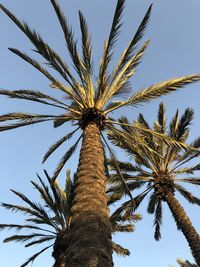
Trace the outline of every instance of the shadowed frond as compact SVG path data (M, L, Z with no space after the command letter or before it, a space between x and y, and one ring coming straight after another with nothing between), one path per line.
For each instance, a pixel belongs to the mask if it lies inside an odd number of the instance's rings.
M160 201L158 201L156 206L155 213L154 223L155 229L154 237L156 241L160 240L161 236L160 230L160 226L162 222L162 202Z
M52 153L65 142L65 141L70 139L79 128L79 127L77 128L73 131L66 135L55 143L55 144L52 145L46 153L44 157L43 158L43 163L47 160Z
M130 255L130 251L127 249L126 249L118 244L117 244L114 242L112 242L112 247L113 251L117 253L118 255L123 256L129 256Z
M112 80L114 80L125 65L133 56L136 49L137 45L140 41L142 38L147 25L149 20L152 8L152 4L151 4L147 11L147 12L144 17L135 34L128 47L124 52L121 57L115 70Z
M53 244L44 248L38 252L36 253L28 259L26 259L28 260L19 267L24 267L27 266L31 261L33 263L36 258L45 251L49 248L53 246Z
M175 186L178 192L186 199L191 203L194 204L200 205L200 199L192 195L194 194L191 193L181 186L177 184Z
M97 96L101 96L103 93L105 89L105 82L107 78L106 75L107 68L109 63L110 63L112 55L112 50L117 40L117 38L119 34L120 29L122 25L121 23L120 23L123 12L125 1L126 0L118 0L117 3L111 28L110 33L108 40L108 41L105 42L104 47L104 52L103 56L101 60L99 72L98 92L99 95Z
M55 171L51 182L54 183L57 177L66 163L75 151L81 138L82 138L82 134L75 143L75 144L70 147L70 148L65 154L62 158Z

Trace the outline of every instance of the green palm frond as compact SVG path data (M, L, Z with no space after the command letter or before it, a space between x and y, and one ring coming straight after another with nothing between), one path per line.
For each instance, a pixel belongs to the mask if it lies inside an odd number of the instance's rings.
M158 115L158 119L157 117L159 128L160 128L160 132L164 134L166 129L166 123L165 112L165 108L164 103L161 103L159 106Z
M191 203L194 204L200 205L200 199L194 196L193 195L193 194L188 191L183 187L177 184L175 186L178 192L187 200Z
M70 158L75 151L81 138L82 138L82 134L75 143L75 144L70 147L69 149L64 155L60 161L60 163L58 164L53 176L52 183L54 183L57 177L66 163Z
M51 0L51 2L55 11L64 34L65 39L69 53L71 57L74 67L81 80L84 81L83 76L83 72L80 58L78 54L76 41L74 40L74 36L73 32L66 19L63 13L55 0Z
M46 153L43 158L43 161L42 162L44 163L54 151L62 145L65 141L70 139L79 128L79 127L77 128L73 131L69 133L63 137L50 147L48 151Z
M130 251L127 249L126 249L118 244L114 242L112 242L112 247L113 251L117 253L118 255L123 256L129 256L130 255Z
M160 240L161 236L160 230L160 226L162 222L162 202L160 201L158 201L156 206L155 213L154 223L155 229L154 237L156 241Z
M53 246L53 244L51 245L46 247L42 249L38 252L33 255L28 259L26 259L28 260L19 267L24 267L27 266L31 261L33 263L36 258L41 254L48 249Z
M87 23L81 11L79 11L79 15L80 25L82 36L82 52L84 60L84 64L87 71L91 76L92 68L91 56L92 52L91 41L89 34L88 27Z
M30 225L24 224L25 225L13 224L0 224L0 230L9 230L13 229L17 231L23 230L25 229L30 230L34 229L35 230L39 230L43 232L47 232L53 234L55 234L55 232L39 227L38 227L34 225Z
M112 50L117 40L117 38L119 34L120 29L122 25L120 22L123 12L125 1L126 0L118 0L117 3L115 11L108 41L105 41L104 48L104 52L103 56L101 60L99 72L98 91L98 99L103 94L105 87L105 82L107 79L107 73L106 73L109 62L110 63L112 55Z
M40 240L35 240L26 244L25 247L28 247L39 244L49 241L56 238L54 237L56 236L45 236L45 237L38 239Z
M131 41L127 49L125 50L120 59L113 75L112 80L114 80L126 64L133 56L136 49L137 45L143 36L145 30L149 21L152 8L152 4L151 4L146 13L134 36Z
M11 91L11 90L0 89L0 95L4 95L14 99L19 99L32 101L60 108L66 110L67 107L70 107L67 104L60 101L54 98L39 91L27 90L15 90ZM51 102L48 102L49 101ZM51 103L52 102L54 103Z
M200 185L200 179L198 176L197 178L195 177L191 178L181 178L177 179L177 182L183 182L190 183L196 185Z
M149 204L148 202L147 212L151 214L154 214L156 207L156 206L158 202L156 194L153 192L150 197Z
M134 94L127 100L118 104L119 105L105 112L107 113L126 105L136 106L142 103L145 103L162 95L164 95L177 90L178 89L183 87L192 82L196 82L200 79L200 75L198 74L196 75L190 75L178 78L168 80L164 82L158 83L147 88L142 90L140 90Z

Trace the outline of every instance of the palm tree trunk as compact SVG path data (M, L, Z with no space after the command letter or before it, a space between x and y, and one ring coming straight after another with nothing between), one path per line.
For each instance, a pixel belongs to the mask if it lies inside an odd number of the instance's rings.
M59 254L55 261L54 265L52 266L55 267L66 267L65 262L65 257L64 253L62 254L63 253Z
M109 210L107 206L105 191L105 185L106 181L104 165L104 154L102 144L100 138L100 130L98 126L95 122L91 122L83 129L83 139L75 185L75 194L72 209L72 214L66 254L66 265L70 267L113 267L112 254L111 229L109 218Z
M55 261L53 267L66 267L65 262L66 240L66 236L67 238L68 231L61 231L58 235L57 233L57 237L54 244L53 249L52 256L54 257Z
M193 226L189 218L181 205L174 196L172 192L168 192L166 196L166 201L172 213L178 227L183 233L191 249L193 256L196 261L199 267L200 265L200 237Z

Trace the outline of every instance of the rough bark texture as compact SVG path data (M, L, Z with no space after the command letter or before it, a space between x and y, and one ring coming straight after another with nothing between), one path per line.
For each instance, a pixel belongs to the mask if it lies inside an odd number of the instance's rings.
M54 247L52 255L54 257L55 261L53 267L68 267L65 264L65 258L66 244L67 236L68 232L66 231L67 232L62 232L59 234L57 236L56 240L54 244Z
M193 255L195 259L199 267L200 265L200 237L196 231L186 213L183 208L180 204L176 199L173 194L174 193L169 192L166 196L166 201L173 215L178 227L183 233L191 249Z
M112 254L111 229L109 218L109 211L106 200L105 191L105 183L106 181L104 169L104 157L102 145L100 139L100 131L98 126L93 121L84 128L83 135L83 140L78 169L75 184L75 195L72 210L72 216L69 234L68 237L68 246L66 252L66 266L73 267L113 267Z

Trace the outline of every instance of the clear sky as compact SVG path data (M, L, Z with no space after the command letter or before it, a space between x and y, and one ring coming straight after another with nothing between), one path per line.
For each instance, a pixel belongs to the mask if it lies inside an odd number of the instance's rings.
M200 0L151 0L127 0L123 19L124 24L116 50L114 61L115 62L132 37L138 25L152 1L154 5L151 19L144 40L151 38L151 44L138 71L132 81L133 89L136 90L160 81L187 74L200 73L200 14ZM37 125L0 134L0 156L1 167L0 176L1 180L0 195L0 202L9 202L14 203L18 201L8 189L12 188L25 193L36 201L36 195L29 181L36 178L35 172L42 174L42 169L46 168L51 174L67 146L60 149L43 167L41 163L42 157L50 145L64 135L67 130L65 126L58 129L53 129L51 123L41 125ZM119 235L117 241L131 250L131 257L125 258L114 257L115 267L123 266L130 267L134 266L149 267L166 267L170 264L177 266L176 261L177 257L193 261L190 251L182 234L176 230L176 226L167 207L165 206L162 231L162 241L156 242L153 238L153 218L146 213L146 202L139 211L143 216L143 220L136 224L136 233ZM17 47L27 52L33 48L23 33L0 11L0 88L13 89L35 89L50 93L48 87L49 82L37 71L10 52L6 47ZM110 28L116 0L76 0L70 1L58 0L75 31L75 35L79 38L78 15L78 9L82 10L87 19L92 35L94 50L95 66L98 66L99 60L102 54L103 41L107 36ZM0 0L5 5L20 18L26 21L34 28L68 61L68 57L61 31L49 0ZM133 121L141 111L151 123L155 119L158 106L161 100L165 102L168 110L167 117L170 118L178 107L182 112L186 107L193 107L196 113L192 129L191 140L200 135L199 105L200 101L200 84L197 83L177 92L135 109L129 109L125 111L127 116ZM19 244L5 244L1 242L7 235L4 231L0 236L1 267L17 267L37 249L25 249ZM0 97L1 114L13 111L46 112L54 110L39 105L12 100ZM190 205L180 197L181 201L198 232L200 232L199 215L199 207ZM13 222L23 222L22 218L16 214L11 216L9 212L0 209L0 223ZM51 251L35 261L33 267L52 266ZM75 170L77 165L77 161L74 157L67 166ZM200 190L195 187L193 191L199 197ZM59 179L62 185L64 179L64 172Z

